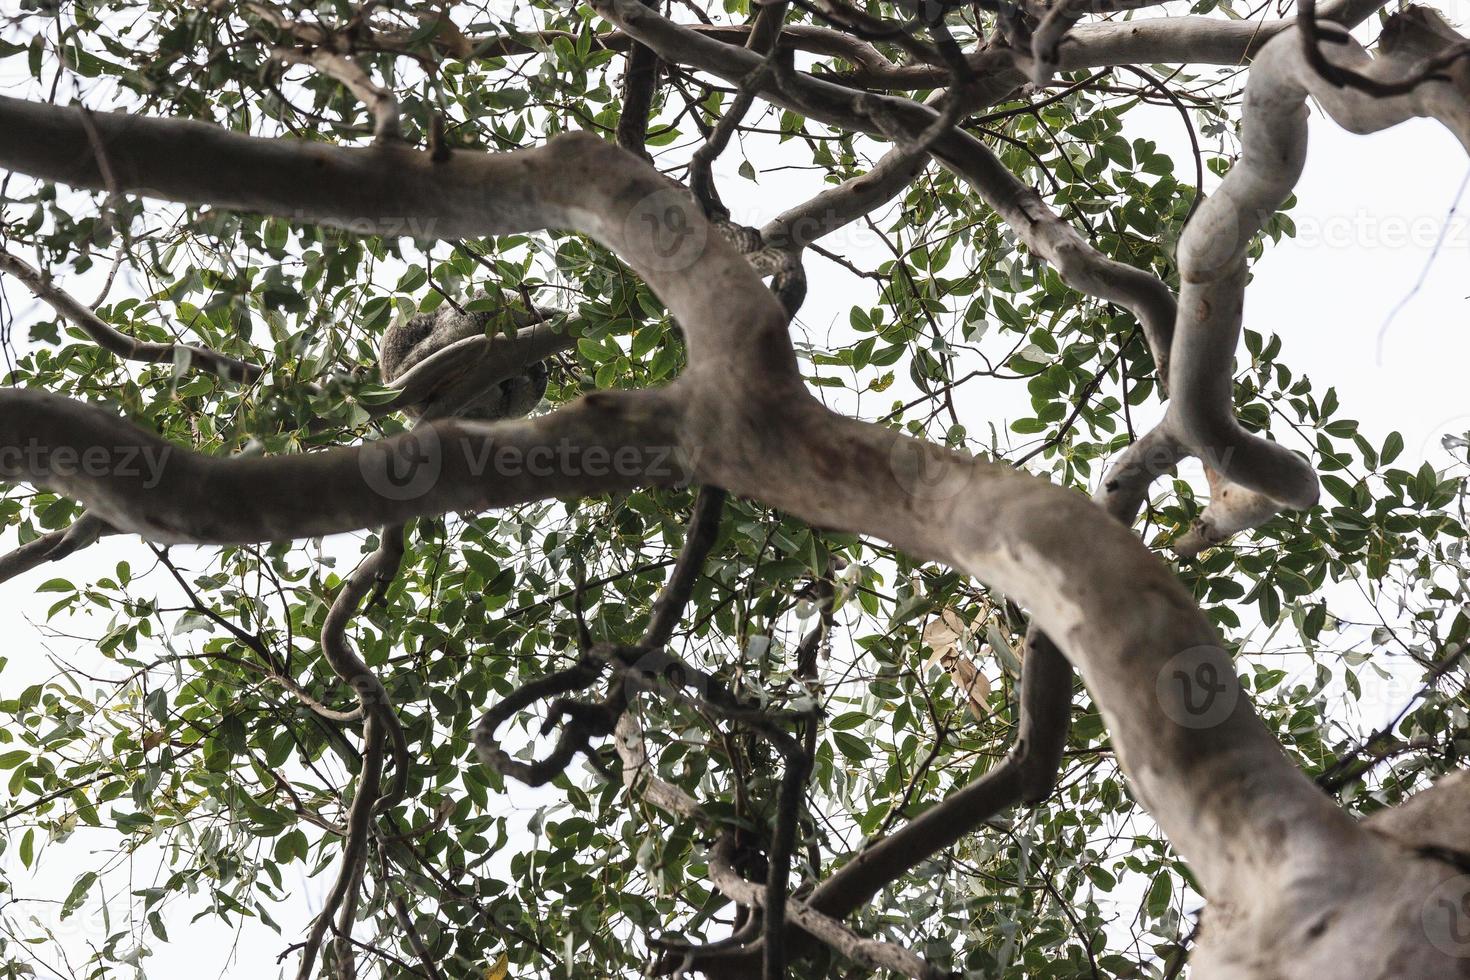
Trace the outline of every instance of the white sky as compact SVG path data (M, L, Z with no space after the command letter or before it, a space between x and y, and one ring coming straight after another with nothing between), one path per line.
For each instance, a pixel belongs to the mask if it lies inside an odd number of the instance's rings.
M1365 434L1377 445L1391 428L1404 434L1406 468L1437 452L1440 435L1470 430L1470 403L1464 381L1470 350L1467 262L1470 258L1470 200L1466 200L1418 293L1414 287L1430 260L1432 247L1470 164L1452 137L1436 123L1416 121L1370 137L1351 136L1314 114L1308 162L1292 215L1303 235L1269 249L1247 294L1246 326L1283 337L1283 361L1313 378L1318 389L1336 385L1347 416L1361 420ZM79 580L106 574L120 558L142 567L149 555L134 539L107 539L58 568L44 567L0 586L0 634L8 639L1 682L10 693L55 671L45 658L49 649L79 663L102 665L101 656L70 640L44 641L36 629L51 601L33 588L59 573ZM242 945L213 917L190 926L185 915L165 918L173 943L151 943L155 955L145 961L147 973L155 977L230 975L267 978L278 974L275 958L297 928L304 928L331 874L301 884L294 903L276 916L288 932L283 939L253 923ZM806 266L812 283L801 319L819 340L831 324L845 324L849 305L874 287L813 255ZM0 861L24 895L59 898L70 890L74 873L89 866L87 851L102 839L79 834L44 858L45 878L35 880L20 867L13 848ZM757 225L810 190L801 176L765 176L758 188L734 176L729 156L724 192L737 217ZM962 390L960 410L972 427L1025 405L1023 386L981 382ZM1187 169L1188 145L1174 110L1143 108L1129 118L1134 134L1154 139ZM75 963L107 930L91 908L60 924L51 905L28 908L58 930ZM862 266L888 257L875 243L849 235L846 251ZM96 632L96 623L55 623L60 629L84 635ZM19 318L15 335L23 348L33 314ZM21 311L27 306L21 289L9 283L8 295ZM1385 707L1400 706L1403 690L1383 693ZM1449 7L1464 22L1464 0ZM1410 296L1386 332L1389 314ZM151 874L152 863L138 867L142 877ZM1180 179L1193 181L1191 168Z

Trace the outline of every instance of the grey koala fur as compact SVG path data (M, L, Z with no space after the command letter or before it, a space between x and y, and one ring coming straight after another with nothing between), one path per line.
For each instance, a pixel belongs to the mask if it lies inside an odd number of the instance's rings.
M447 304L430 313L421 313L407 319L393 322L384 332L379 353L380 372L384 382L391 383L429 356L450 344L468 337L485 335L488 327L499 311L463 311ZM486 420L520 417L529 413L540 401L547 387L548 371L544 360L530 365L523 373L506 379L454 413L462 417Z

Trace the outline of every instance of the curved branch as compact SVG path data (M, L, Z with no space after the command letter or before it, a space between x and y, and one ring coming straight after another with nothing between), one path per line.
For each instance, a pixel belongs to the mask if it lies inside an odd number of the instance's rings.
M39 299L48 304L58 314L82 329L97 345L120 358L147 363L178 363L182 357L185 367L202 370L230 381L248 383L258 380L264 374L261 367L201 346L195 345L139 341L122 333L99 317L94 311L57 286L43 273L8 251L0 250L0 270L16 277Z
M305 707L326 720L341 723L357 722L362 719L364 711L360 702L357 707L349 710L334 709L315 698L296 681L284 675L269 672L264 679L268 682L275 684L292 695Z
M1027 246L1055 267L1064 281L1083 292L1123 306L1138 316L1153 351L1169 351L1174 319L1174 299L1167 286L1155 276L1104 257L1047 206L1035 190L1020 183L978 139L956 128L933 137L931 153L947 167L972 184L983 199L1010 224ZM887 138L897 127L913 142L924 142L926 131L942 117L938 109L909 100L862 93L797 72L783 72L759 82L761 93L773 103L835 125ZM633 0L598 0L594 5L600 13L658 52L666 60L682 63L734 80L748 77L760 64L760 56L684 30Z
M364 746L356 791L348 816L341 871L316 918L303 949L297 980L310 980L321 943L333 916L337 916L335 948L338 975L349 980L356 976L351 936L375 815L391 808L402 798L409 773L410 757L404 733L382 681L346 642L345 631L364 597L378 584L395 576L404 554L404 528L400 525L381 529L379 547L347 577L327 613L321 629L322 654L335 674L355 690L359 702ZM394 757L394 780L386 791L380 786L386 751L390 747Z
M1038 87L1045 85L1057 70L1059 47L1068 33L1085 14L1114 12L1139 9L1160 4L1166 0L1057 0L1045 13L1031 38L1031 62L1030 75L1032 84Z
M589 133L569 133L534 149L490 155L457 150L447 161L398 145L351 148L293 140L256 138L191 121L99 112L91 119L105 145L119 189L187 203L276 214L360 233L457 239L558 227L583 231L623 257L637 273L656 287L676 320L706 322L712 294L738 294L754 276L732 247L713 234L684 189ZM0 96L0 125L10 136L0 148L0 166L79 187L107 190L79 112ZM755 295L719 328L689 338L709 360L780 364L784 382L798 383L785 317L775 299ZM738 345L713 342L722 336L740 337Z
M608 700L599 704L575 701L564 696L587 689L600 678L608 663L606 653L595 648L588 651L571 667L525 684L490 708L477 723L474 736L477 753L483 763L502 776L510 776L532 787L541 786L563 773L579 752L593 759L595 751L591 738L614 733L617 719L625 706L618 685ZM528 763L513 759L502 747L496 736L499 726L532 703L554 696L541 731L544 735L565 718L566 723L553 750L544 758Z
M379 547L349 575L329 609L322 625L321 638L323 655L334 672L355 691L364 715L376 715L379 732L386 737L393 751L395 768L393 784L375 801L374 812L381 812L391 808L402 798L409 773L410 758L403 729L397 718L391 699L377 674L362 660L346 641L345 630L363 600L371 590L383 588L396 576L403 558L405 546L405 529L402 523L383 527L379 532Z
M1339 887L1360 868L1344 859L1365 835L1287 761L1243 696L1217 634L1177 580L1126 528L1086 499L1042 480L830 413L802 388L781 311L740 255L712 234L688 195L670 186L634 158L590 137L563 137L540 149L487 158L460 152L444 165L395 147L356 150L251 139L187 123L98 116L121 185L136 190L147 173L153 193L222 206L305 213L298 218L333 223L417 212L442 223L436 232L461 238L552 224L586 231L621 254L671 308L690 343L690 367L680 381L658 392L599 393L536 420L488 424L444 421L372 446L293 457L211 460L176 449L153 487L138 478L71 471L14 453L31 441L40 449L115 444L163 448L167 445L100 410L38 392L0 391L0 477L35 482L78 498L114 526L180 540L223 542L323 534L439 513L679 479L640 470L594 476L567 465L532 475L476 472L454 451L510 445L522 451L564 438L578 451L678 447L696 479L751 496L815 524L872 534L920 559L947 562L1015 598L1079 669L1106 721L1135 790L1212 895L1253 895L1309 880L1316 889ZM0 162L33 174L95 186L100 178L75 113L0 99L0 119L16 137L0 148ZM410 440L431 435L444 450L437 480L405 501L364 477L395 453L419 457ZM1182 655L1210 666L1223 710L1203 728L1189 712L1187 692L1169 685ZM706 239L672 267L657 249L670 210ZM336 503L324 506L322 488L333 488Z
M1272 38L1292 28L1295 22L1291 17L1267 21L1222 19L1203 16L1158 17L1076 26L1059 45L1058 70L1119 66L1127 64L1190 64L1239 65L1253 58ZM1348 28L1357 26L1386 4L1388 0L1339 0L1325 5L1318 18Z
M1424 77L1404 95L1376 96L1319 75L1296 36L1286 35L1264 47L1254 64L1246 90L1241 155L1216 192L1206 199L1181 239L1178 250L1181 290L1171 381L1176 393L1164 423L1171 435L1208 464L1213 498L1196 526L1176 547L1187 556L1269 518L1283 508L1304 509L1315 505L1320 490L1310 463L1283 447L1245 432L1234 416L1232 365L1242 324L1247 249L1266 221L1288 197L1304 166L1308 134L1306 100L1311 95L1340 126L1357 133L1375 132L1416 116L1437 118L1470 150L1470 65L1463 60L1446 69L1449 75ZM1337 69L1377 81L1390 81L1418 74L1416 61L1395 56L1391 43L1383 56L1372 60L1358 43L1345 35L1329 39L1322 53Z
M84 513L71 525L43 535L0 556L0 582L6 581L46 563L61 560L74 552L90 545L103 536L117 533L115 529L89 513Z
M1246 896L1288 888L1293 896L1348 894L1352 883L1381 870L1361 831L1288 763L1245 699L1216 634L1176 580L1124 527L1075 494L1023 474L909 439L885 429L837 417L800 392L780 392L781 412L752 411L758 384L698 365L672 390L686 399L677 434L686 447L700 447L695 474L827 527L873 533L920 559L948 562L1027 604L1036 620L1081 670L1104 716L1135 792L1158 820L1212 897ZM9 420L20 415L42 433L55 433L49 417L85 413L110 421L103 412L35 393L3 393L0 417L0 450L16 444ZM1222 710L1202 728L1192 715L1189 691L1147 681L1174 677L1180 657L1202 657ZM312 457L228 461L245 482L269 468L277 483L302 495ZM559 480L547 478L492 495L505 503L554 493ZM185 494L206 528L228 519L210 494ZM342 530L351 514L311 515L313 528ZM495 434L531 427L502 423L481 427ZM82 490L103 497L107 485L82 483ZM718 324L684 324L695 335ZM1437 954L1427 949L1419 954L1426 964Z
M364 68L348 54L338 53L323 47L317 47L304 51L292 48L278 47L271 54L283 63L309 65L341 84L366 106L374 121L374 138L380 141L398 138L400 132L398 104L391 91L375 82Z

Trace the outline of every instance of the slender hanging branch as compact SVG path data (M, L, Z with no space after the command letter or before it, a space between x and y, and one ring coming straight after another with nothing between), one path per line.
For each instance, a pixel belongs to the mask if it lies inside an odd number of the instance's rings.
M24 284L34 295L85 332L99 347L125 360L179 365L186 369L198 369L232 382L253 383L264 374L262 367L202 346L186 344L139 341L122 333L102 319L91 309L54 284L46 275L8 251L0 250L0 270L13 276Z

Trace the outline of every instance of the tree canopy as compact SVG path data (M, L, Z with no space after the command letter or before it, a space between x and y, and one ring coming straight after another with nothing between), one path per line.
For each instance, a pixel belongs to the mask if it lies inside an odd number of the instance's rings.
M7 603L34 595L94 652L25 688L0 677L5 862L0 975L138 976L194 916L218 917L302 977L956 976L980 978L1182 977L1206 897L1249 894L1246 871L1361 844L1333 814L1382 819L1459 764L1470 733L1463 650L1470 634L1464 543L1468 433L1421 460L1398 433L1370 440L1329 383L1300 374L1272 324L1239 319L1250 266L1290 235L1307 95L1347 128L1369 132L1423 114L1470 135L1470 65L1461 39L1433 12L1351 0L1285 12L1236 0L849 4L845 0L489 3L24 2L0 23L5 382L0 411ZM447 308L484 315L486 333L390 383L377 352L388 325ZM545 358L547 389L529 419L457 421L442 392L479 390ZM32 917L25 877L65 854L90 860L59 907ZM1169 111L1194 151L1171 157L1135 117L1149 106ZM61 922L102 902L109 913L78 959ZM1363 690L1384 677L1410 685L1388 725ZM86 550L102 537L127 536L130 558L103 566ZM1470 848L1414 836L1440 851L1436 885ZM305 915L295 894L305 874L326 903Z

